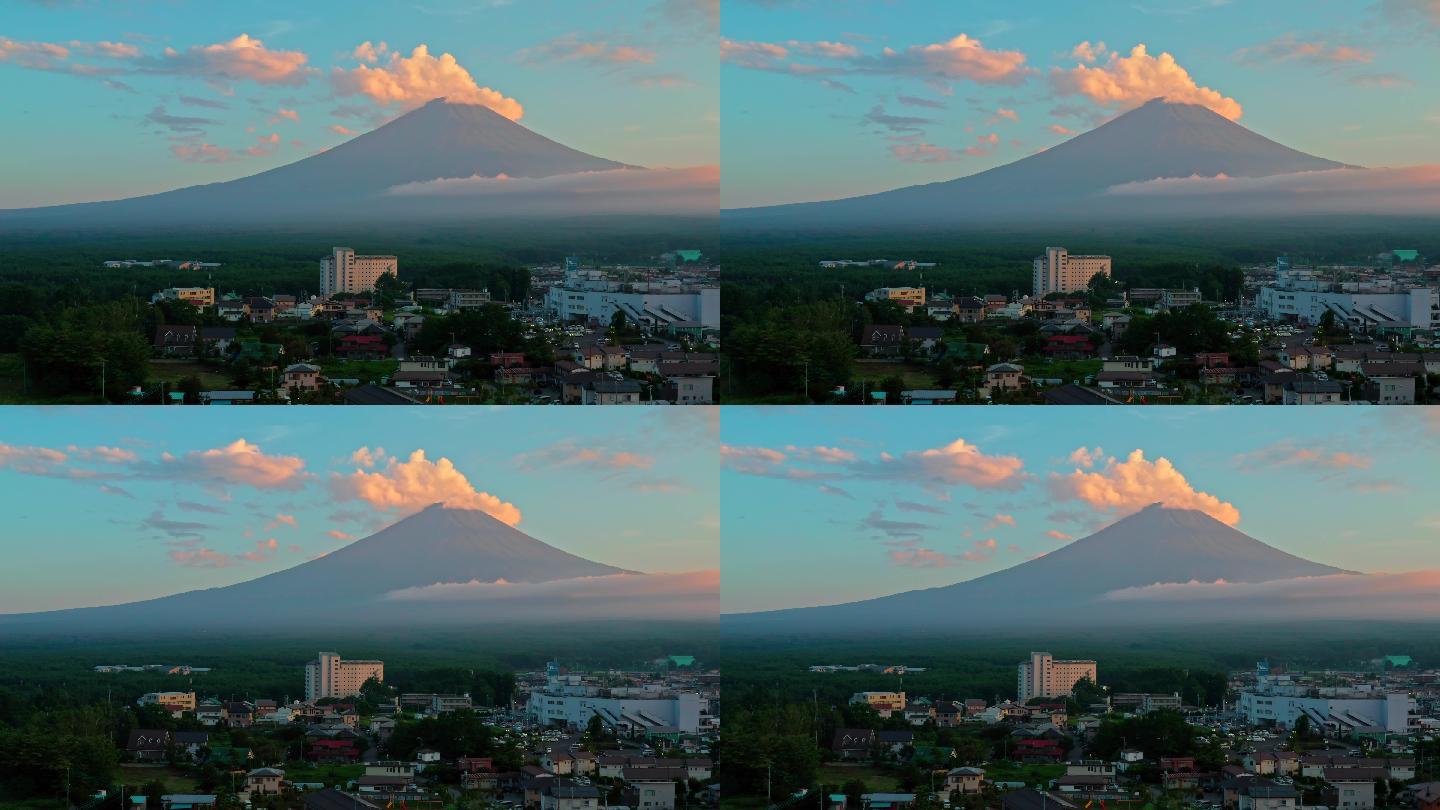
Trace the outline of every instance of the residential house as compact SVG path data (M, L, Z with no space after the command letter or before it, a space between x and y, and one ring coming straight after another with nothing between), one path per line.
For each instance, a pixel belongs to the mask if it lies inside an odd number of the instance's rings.
M195 355L199 332L199 327L192 325L158 325L156 331L153 342L153 347L157 355L164 357L191 357Z
M873 324L862 328L859 343L862 352L873 357L894 357L900 354L905 339L903 326L897 325Z
M126 752L133 760L143 762L161 762L167 759L170 746L172 741L171 734L168 730L156 729L133 729L127 739Z
M175 731L172 736L177 753L183 754L193 761L199 760L203 750L208 747L209 733L201 731Z
M946 794L960 793L966 795L980 794L985 775L985 770L975 767L961 767L949 770L945 776L944 789Z
M1023 387L1024 366L1008 362L994 364L987 368L985 374L985 383L992 394L998 391L1017 391Z
M596 379L583 390L582 405L631 405L640 403L641 384L637 381L629 379Z
M868 759L876 742L875 732L870 729L842 729L835 730L831 748L842 760L861 760Z
M244 789L252 794L267 795L277 795L282 792L282 784L285 774L283 770L266 767L249 771L245 776Z
M309 363L297 363L287 366L282 373L282 385L292 396L299 393L319 391L322 381L320 367Z

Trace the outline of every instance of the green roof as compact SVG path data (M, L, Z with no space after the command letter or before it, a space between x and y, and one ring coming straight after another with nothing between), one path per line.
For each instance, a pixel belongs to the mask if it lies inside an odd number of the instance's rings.
M1412 657L1407 655L1388 655L1384 658L1389 665L1398 667L1411 665L1413 661Z
M1419 257L1418 250L1395 250L1391 252L1395 258L1403 262L1417 261Z
M702 251L698 250L675 250L676 255L685 261L688 262L698 261L702 255Z
M681 667L693 666L695 662L695 657L691 655L669 655L669 660L674 666Z

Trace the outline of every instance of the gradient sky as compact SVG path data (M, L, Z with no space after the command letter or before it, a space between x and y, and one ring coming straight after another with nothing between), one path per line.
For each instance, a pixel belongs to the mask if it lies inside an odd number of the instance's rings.
M908 408L900 416L891 408L795 408L726 408L722 426L722 610L732 612L838 603L961 581L1023 563L1156 501L1205 511L1263 542L1318 562L1375 574L1440 568L1440 506L1432 496L1440 484L1440 418L1434 409L1340 408Z
M357 0L211 2L194 0L12 0L0 25L0 84L6 88L0 154L0 208L119 198L245 176L306 157L439 95L489 104L542 134L583 151L636 165L677 167L716 163L719 145L717 33L719 0Z
M1369 166L1396 166L1440 162L1440 5L1433 0L1095 0L1061 3L1050 0L726 0L722 25L722 194L725 207L835 198L963 176L1025 157L1158 95L1205 104L1288 146L1343 162Z
M0 425L0 511L6 518L0 537L0 613L115 603L238 582L294 566L370 533L435 501L483 509L545 542L593 560L648 573L693 571L718 568L717 413L714 408L625 408L565 409L529 408L109 409L27 408L7 407Z

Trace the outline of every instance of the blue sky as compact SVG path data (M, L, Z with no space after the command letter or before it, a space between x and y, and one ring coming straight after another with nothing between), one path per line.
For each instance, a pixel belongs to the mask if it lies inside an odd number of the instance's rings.
M961 581L1023 563L1156 501L1201 510L1281 550L1343 568L1378 574L1440 568L1440 507L1432 497L1440 479L1434 460L1440 447L1440 419L1429 409L1341 408L1016 408L889 409L726 408L722 421L722 610L729 612L838 603Z
M1340 161L1368 166L1403 166L1437 162L1440 147L1440 6L1431 0L1089 0L726 0L722 22L723 204L728 207L840 197L967 175L1028 156L1156 95L1182 98L1211 107L1286 145Z
M6 565L0 567L0 613L115 603L248 580L327 553L436 501L485 510L545 542L590 559L646 573L699 571L718 568L717 413L711 408L621 408L579 409L510 408L129 409L7 407L0 425L0 510L7 518L0 540Z
M0 23L0 82L7 88L0 165L0 208L109 199L244 176L303 158L437 95L470 96L523 115L520 123L574 148L635 165L676 167L716 163L719 146L718 67L715 47L719 0L358 0L207 2L197 0L13 0Z

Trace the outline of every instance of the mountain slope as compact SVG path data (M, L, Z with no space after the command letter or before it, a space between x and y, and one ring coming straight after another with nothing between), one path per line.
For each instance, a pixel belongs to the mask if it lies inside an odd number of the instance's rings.
M327 555L291 568L230 586L194 591L122 605L0 617L0 627L23 625L60 625L68 629L99 629L129 626L181 625L194 627L227 626L237 622L273 621L292 623L339 617L371 620L387 613L399 621L407 608L384 604L385 593L443 583L485 582L534 583L631 573L559 550L479 511L447 508L437 504Z
M1200 105L1172 103L1159 98L1048 150L999 167L957 179L839 200L726 211L727 219L740 224L815 225L829 223L959 221L1010 214L1072 216L1116 209L1135 203L1101 198L1106 189L1123 184L1157 179L1202 176L1260 177L1341 168L1345 165L1301 152L1270 140ZM1087 210L1074 209L1083 199Z
M406 201L387 199L384 192L395 186L444 178L492 177L539 178L569 174L635 168L566 147L480 105L452 103L440 98L333 148L292 163L243 178L122 200L0 212L0 224L22 225L77 224L100 221L110 224L230 223L298 217L333 218L366 213L385 217L406 206Z
M726 626L733 629L833 630L841 627L926 626L963 626L972 622L1088 621L1103 614L1120 619L1116 612L1134 609L1101 603L1100 597L1115 590L1165 583L1208 582L1262 582L1350 573L1337 568L1305 560L1262 543L1198 511L1168 508L1158 503L1046 555L1010 568L951 585L833 606L725 616Z

